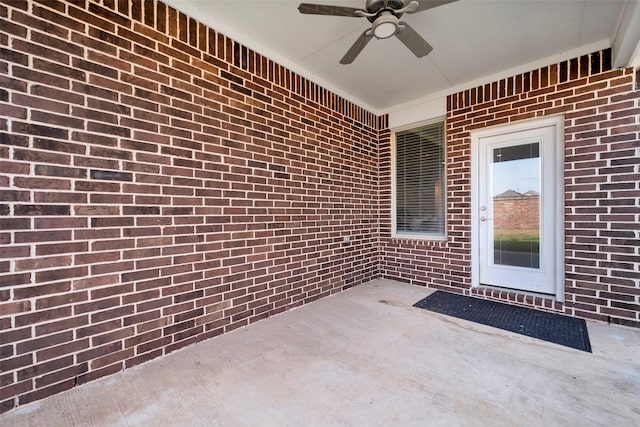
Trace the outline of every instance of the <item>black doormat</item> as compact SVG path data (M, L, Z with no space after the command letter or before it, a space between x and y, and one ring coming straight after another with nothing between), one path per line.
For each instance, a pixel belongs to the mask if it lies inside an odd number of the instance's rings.
M585 320L567 316L471 297L441 291L437 291L413 305L416 307L494 327L591 353L591 347Z

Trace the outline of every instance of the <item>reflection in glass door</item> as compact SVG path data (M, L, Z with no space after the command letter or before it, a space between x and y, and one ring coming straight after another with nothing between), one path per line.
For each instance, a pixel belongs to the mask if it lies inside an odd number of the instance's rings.
M539 149L539 142L519 145L493 148L490 173L493 220L492 246L493 250L493 263L499 265L535 268L540 268L540 233L541 167Z

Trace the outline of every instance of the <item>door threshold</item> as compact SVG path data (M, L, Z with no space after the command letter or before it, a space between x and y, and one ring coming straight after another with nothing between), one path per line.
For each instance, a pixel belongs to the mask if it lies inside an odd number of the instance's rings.
M558 299L556 294L539 293L530 291L526 291L518 289L495 286L483 284L480 284L479 286L471 288L471 294L476 295L495 296L496 293L504 293L516 296L515 302L525 302L524 297L536 298L540 298L544 300L548 300L554 303L563 303ZM516 297L522 296L522 301ZM511 299L507 299L508 301L512 301Z

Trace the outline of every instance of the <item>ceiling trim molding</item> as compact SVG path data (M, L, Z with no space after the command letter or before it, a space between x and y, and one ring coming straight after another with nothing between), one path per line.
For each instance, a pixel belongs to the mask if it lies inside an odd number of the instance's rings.
M436 117L442 114L443 108L446 114L446 96L482 85L531 71L597 51L609 48L610 44L609 40L601 40L601 41L525 64L474 80L457 85L422 98L417 99L388 108L390 127L409 125L411 119L416 122ZM436 109L439 104L440 109ZM432 116L423 116L428 114Z
M283 66L289 70L311 81L341 97L349 101L378 116L383 115L382 111L369 105L351 94L340 89L301 66L290 60L256 40L251 38L224 22L220 17L210 13L198 6L197 2L186 1L182 0L161 0L166 4L198 21L220 33L221 33L246 47Z
M202 23L264 56L293 72L377 116L389 114L391 123L404 123L422 114L427 114L433 117L440 116L448 95L490 82L499 80L589 53L611 47L615 68L621 60L625 66L630 63L640 63L640 29L640 0L625 0L617 21L616 29L603 40L550 56L492 74L458 84L454 84L437 92L399 104L386 107L374 107L349 91L349 88L340 88L319 76L304 66L287 58L263 42L240 31L227 21L223 20L223 15L212 12L211 8L205 7L209 0L158 0L198 20Z
M621 68L640 65L640 0L626 0L621 9L616 31L612 38L613 68Z

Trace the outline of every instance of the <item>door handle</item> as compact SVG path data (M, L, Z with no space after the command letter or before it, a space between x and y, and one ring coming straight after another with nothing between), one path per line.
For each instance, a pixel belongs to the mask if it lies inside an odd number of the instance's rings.
M492 218L488 218L483 216L481 218L480 216L480 221L484 222L488 220L492 220Z

